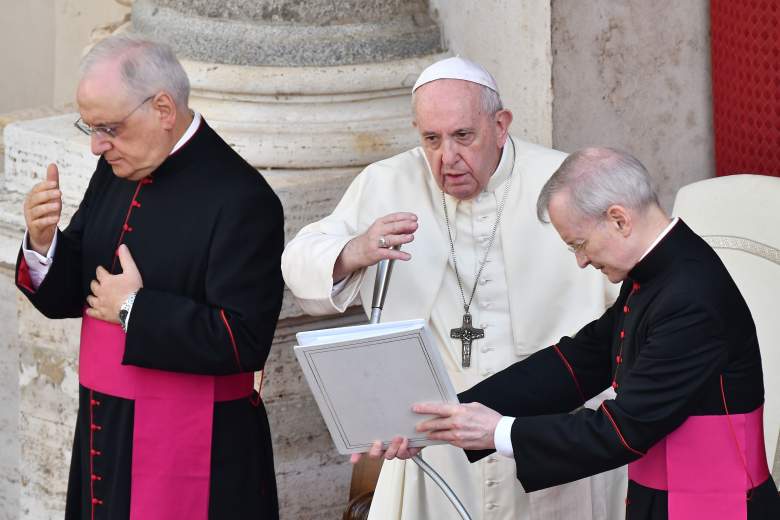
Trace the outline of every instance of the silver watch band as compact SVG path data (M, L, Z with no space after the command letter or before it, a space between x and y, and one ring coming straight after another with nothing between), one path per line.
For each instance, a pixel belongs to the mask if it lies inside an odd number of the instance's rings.
M120 308L120 313L119 320L121 325L124 332L127 333L129 325L130 316L136 295L138 293L134 292L127 296L127 298Z

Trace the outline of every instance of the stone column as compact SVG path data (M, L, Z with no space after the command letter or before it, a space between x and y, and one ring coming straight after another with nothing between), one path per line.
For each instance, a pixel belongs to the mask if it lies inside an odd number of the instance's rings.
M676 192L680 187L712 176L714 172L708 14L708 1L662 2L594 0L585 4L570 0L553 0L552 5L552 44L553 48L552 87L554 101L552 107L553 147L570 152L586 146L607 145L630 151L645 164L659 189L661 206L671 210Z
M411 125L409 90L421 69L441 56L439 30L429 17L425 0L135 0L130 29L170 43L180 57L192 83L191 105L244 157L261 171L283 201L288 240L305 224L330 212L355 174L366 164L416 146L417 139ZM22 518L61 518L76 408L78 320L47 321L19 297L14 303L19 323L12 326L22 354L19 369ZM263 393L272 428L282 519L339 519L347 500L350 472L348 461L337 454L292 353L296 331L358 322L366 319L357 307L344 316L316 319L304 316L287 295L267 367ZM89 152L89 141L71 126L76 113L8 125L5 135L6 151L5 173L0 174L0 239L7 265L11 264L23 227L20 211L22 195L43 175L47 162L58 161L65 204L63 222L67 222L84 190L96 162Z

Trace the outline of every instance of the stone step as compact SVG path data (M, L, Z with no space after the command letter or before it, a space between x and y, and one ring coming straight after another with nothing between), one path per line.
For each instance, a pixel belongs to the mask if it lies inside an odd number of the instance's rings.
M0 192L0 266L7 269L13 269L15 264L25 228L22 205L23 203L23 198L20 194L4 192Z

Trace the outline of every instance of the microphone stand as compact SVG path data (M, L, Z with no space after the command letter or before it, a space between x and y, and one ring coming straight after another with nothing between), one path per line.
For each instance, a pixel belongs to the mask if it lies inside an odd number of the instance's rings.
M377 265L376 275L371 308L371 314L369 322L373 324L379 323L387 292L389 280L394 262L394 259L383 259ZM411 458L425 474L434 481L449 500L460 516L464 520L473 520L460 500L443 478L418 454ZM400 250L400 246L393 246L392 249Z

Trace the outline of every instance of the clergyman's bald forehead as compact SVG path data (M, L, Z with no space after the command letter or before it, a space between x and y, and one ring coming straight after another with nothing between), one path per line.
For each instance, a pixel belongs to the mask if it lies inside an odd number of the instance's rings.
M82 59L80 70L81 79L87 78L92 70L98 71L106 67L117 66L122 83L130 93L139 99L164 91L171 95L179 107L183 109L188 106L190 87L188 76L169 45L138 35L125 33L111 36L97 43Z

